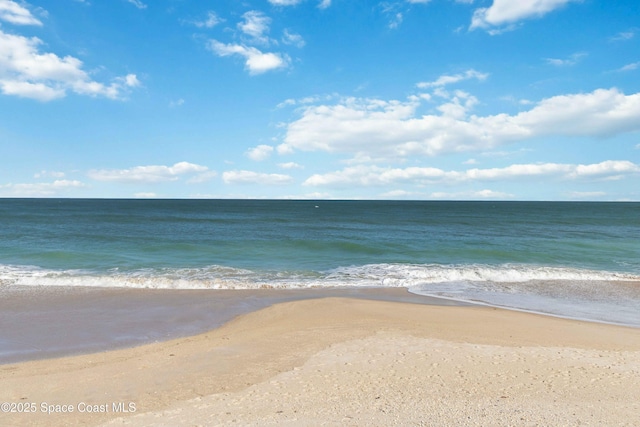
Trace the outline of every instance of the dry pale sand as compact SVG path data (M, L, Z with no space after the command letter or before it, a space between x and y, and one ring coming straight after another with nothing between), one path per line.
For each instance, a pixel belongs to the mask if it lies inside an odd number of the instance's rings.
M447 307L342 298L327 298L284 303L238 317L223 327L202 335L133 348L102 353L0 366L0 402L14 403L14 409L37 406L34 413L0 413L0 425L171 425L345 425L578 426L640 426L640 329L595 324L482 307ZM64 409L50 405L70 405L75 412L44 414L42 408ZM78 412L89 408L109 411L102 413Z

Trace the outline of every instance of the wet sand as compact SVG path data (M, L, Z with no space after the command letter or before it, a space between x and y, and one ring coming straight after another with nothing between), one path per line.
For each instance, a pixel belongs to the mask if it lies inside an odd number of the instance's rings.
M327 297L350 297L442 305L460 305L461 303L411 294L406 289L370 288L276 289L238 290L188 290L130 289L75 287L22 287L12 286L2 289L0 297L0 364L110 350L138 345L201 333L215 328L237 316L281 302Z
M640 329L568 320L486 307L430 305L388 301L388 294L372 299L326 297L283 302L242 315L207 333L135 347L85 355L0 365L0 402L10 402L18 409L35 409L30 413L0 413L0 425L219 425L492 425L640 425L640 406L636 394L640 387ZM401 298L408 296L401 290L390 290Z

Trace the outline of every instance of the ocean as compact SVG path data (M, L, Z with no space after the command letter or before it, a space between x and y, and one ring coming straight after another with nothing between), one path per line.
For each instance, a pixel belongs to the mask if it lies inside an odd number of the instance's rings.
M253 200L113 200L91 199L0 199L0 299L7 291L52 288L255 289L302 289L372 287L404 287L417 294L565 317L640 327L640 203L395 201Z

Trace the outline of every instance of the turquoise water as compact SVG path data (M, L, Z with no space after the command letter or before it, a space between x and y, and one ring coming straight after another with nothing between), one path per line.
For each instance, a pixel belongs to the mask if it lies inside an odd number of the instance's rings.
M0 288L18 285L49 286L81 286L198 289L281 287L286 288L376 286L404 286L417 293L578 318L640 326L640 203L484 202L313 201L0 199Z

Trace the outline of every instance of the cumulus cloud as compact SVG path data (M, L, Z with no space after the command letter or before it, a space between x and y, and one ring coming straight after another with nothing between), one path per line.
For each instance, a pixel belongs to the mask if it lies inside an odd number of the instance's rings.
M635 174L640 172L640 166L629 161L613 161L605 161L597 164L585 165L577 165L570 175L572 177L606 177L606 179L617 179L628 174Z
M272 70L284 68L288 66L289 60L287 56L277 53L265 53L256 48L238 44L225 44L215 40L210 40L209 47L214 53L221 57L235 55L239 55L245 59L245 68L252 74L260 74Z
M117 78L109 85L92 80L87 72L82 69L83 63L78 59L71 56L60 57L53 53L39 53L39 47L43 42L36 37L29 38L18 35L9 34L0 30L0 90L7 95L12 95L44 101L48 101L65 96L68 91L91 96L103 96L113 99L120 99L126 94L128 89L138 86L140 83L135 74Z
M287 162L285 163L279 163L278 166L279 167L283 169L301 169L305 168L301 165L294 162Z
M123 77L116 78L116 80L128 87L136 87L140 86L140 82L135 74L129 74Z
M0 20L17 25L33 25L42 26L42 22L33 16L29 10L23 6L12 0L0 0Z
M515 164L507 167L482 169L475 168L462 171L446 171L442 169L430 167L415 167L399 168L381 167L373 165L363 165L348 167L342 170L323 174L314 174L305 181L302 185L311 186L346 187L357 186L382 186L406 183L423 185L438 184L444 184L449 185L469 182L511 180L518 178L541 177L555 177L565 179L618 179L624 176L640 174L640 165L624 160L610 160L599 163L586 165L547 163L523 164Z
M273 146L265 145L258 145L258 146L250 149L245 153L249 158L255 161L261 161L265 160L270 157L270 156L274 150Z
M512 24L522 20L536 17L540 17L569 3L581 0L520 0L516 1L510 0L494 0L490 7L476 9L473 15L470 29L482 28L485 29Z
M280 174L270 174L244 170L236 170L224 172L222 176L223 180L226 184L250 184L273 185L280 185L292 183L293 178L288 175Z
M526 128L535 135L553 135L586 136L603 137L633 131L640 130L640 122L633 118L640 116L640 93L625 95L616 88L611 89L598 89L590 93L563 95L552 97L542 101L529 111L513 116L513 121Z
M299 150L349 153L356 157L386 157L405 158L409 156L422 155L432 156L440 153L490 149L504 144L551 135L567 136L604 137L640 130L640 94L627 95L614 88L596 90L590 93L561 95L542 100L526 111L513 115L503 113L485 116L469 115L469 110L478 100L463 92L458 92L438 108L441 114L420 115L416 112L421 104L421 97L411 97L406 101L351 98L346 98L334 105L316 105L303 108L300 118L288 124L283 144L277 150L283 153Z
M170 166L159 165L143 166L139 166L128 169L113 169L93 170L88 173L89 178L98 181L130 183L157 183L178 180L180 176L193 174L210 172L207 167L187 162L180 162Z

